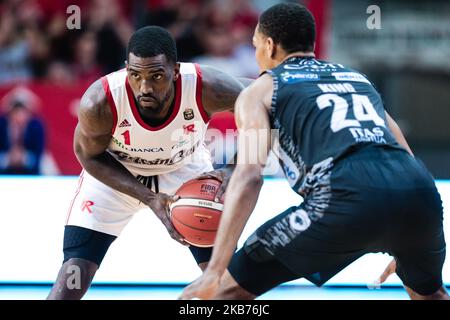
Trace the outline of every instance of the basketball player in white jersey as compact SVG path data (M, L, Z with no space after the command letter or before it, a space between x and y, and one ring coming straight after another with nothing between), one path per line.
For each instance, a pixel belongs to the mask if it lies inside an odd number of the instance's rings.
M233 109L235 101L247 80L238 80L216 69L189 63L177 63L175 41L165 29L151 26L140 29L133 34L128 45L126 68L112 73L94 82L82 97L74 139L74 149L77 157L84 169L80 176L78 187L67 217L64 238L64 261L48 299L80 299L86 292L110 245L118 236L136 212L148 206L164 224L172 238L186 245L181 235L175 231L169 219L169 206L175 199L171 195L185 182L207 172L222 180L222 193L231 174L230 167L214 172L209 153L202 142L209 118L215 112ZM211 253L211 248L196 248L190 245L190 249L201 269L205 268ZM81 289L70 289L66 286L74 266L81 268Z

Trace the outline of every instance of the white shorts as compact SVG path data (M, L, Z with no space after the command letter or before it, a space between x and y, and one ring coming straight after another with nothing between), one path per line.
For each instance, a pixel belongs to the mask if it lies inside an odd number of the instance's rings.
M80 175L77 189L73 198L66 221L66 225L78 226L112 235L119 236L121 232L132 218L135 213L144 208L149 207L134 198L109 187L92 176L87 172L84 169ZM143 183L149 187L155 192L162 192L168 194L173 195L180 186L185 182L196 177L205 172L212 171L213 167L210 161L190 163L172 172L152 177L145 177Z

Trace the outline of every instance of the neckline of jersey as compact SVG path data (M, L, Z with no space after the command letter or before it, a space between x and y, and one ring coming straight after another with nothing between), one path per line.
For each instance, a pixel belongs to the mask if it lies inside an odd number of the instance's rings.
M285 63L295 59L307 60L311 59L319 61L319 60L316 59L316 57L310 56L304 56L298 55L300 56L293 56L283 61L283 63Z

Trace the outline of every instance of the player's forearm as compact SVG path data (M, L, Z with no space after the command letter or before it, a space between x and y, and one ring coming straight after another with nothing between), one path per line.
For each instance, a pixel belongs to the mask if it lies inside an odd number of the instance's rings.
M259 172L251 174L243 171L247 170L242 166L238 166L234 172L227 189L234 191L228 194L226 200L224 210L221 219L211 259L208 265L208 271L222 274L227 267L242 232L247 221L255 207L263 182L262 178Z
M154 197L155 193L141 183L121 164L110 154L106 152L91 158L86 158L77 153L77 157L84 168L89 174L110 187L118 191L137 199L147 205Z

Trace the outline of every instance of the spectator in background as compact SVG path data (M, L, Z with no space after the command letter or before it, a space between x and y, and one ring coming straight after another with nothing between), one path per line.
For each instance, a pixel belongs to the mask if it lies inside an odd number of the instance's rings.
M63 1L63 5L60 3L40 0L41 5L43 5L46 13L45 26L51 47L51 56L47 66L46 78L50 83L69 84L77 81L90 82L100 76L122 67L125 59L125 45L132 32L131 25L125 12L130 8L128 2L119 0L69 1ZM68 30L66 24L67 14L65 10L71 4L79 5L81 12L81 30Z
M123 67L126 57L126 46L133 31L132 27L123 11L121 4L118 0L93 0L89 8L87 25L87 29L95 33L98 46L97 60L104 66L103 74L107 74Z
M50 83L56 85L72 85L79 81L88 82L90 83L101 77L104 73L101 65L97 61L98 46L95 33L91 31L85 31L75 41L73 53L74 58L72 63L67 63L61 60L55 60L50 63L47 69L46 80Z
M194 61L201 64L212 65L224 70L233 75L239 77L248 77L253 78L257 76L259 70L254 58L254 49L251 44L252 42L253 31L257 23L257 14L253 11L250 0L231 0L232 3L219 0L214 0L209 3L205 10L203 21L202 33L200 36L206 51L204 55L194 58Z
M176 40L177 46L177 53L180 61L191 61L194 56L202 55L205 51L202 43L199 39L199 29L202 7L203 0L148 0L142 5L146 6L140 12L138 11L136 17L136 23L138 28L147 25L155 25L160 26L168 30Z
M74 62L72 65L72 69L76 78L87 82L92 83L103 75L102 66L98 64L97 59L98 47L96 39L96 34L91 31L83 33L77 41L74 52Z
M7 105L5 114L0 117L0 174L27 174L36 175L40 174L40 165L45 145L45 137L44 126L40 119L34 115L31 103L19 95L10 99Z
M17 31L17 22L14 16L11 8L3 8L0 17L0 84L4 84L10 82L27 80L32 77L32 71L29 62L29 47L25 40Z
M177 42L178 54L181 60L200 62L218 66L224 66L237 76L256 77L258 70L253 58L254 51L251 45L252 33L257 21L254 4L249 0L57 0L0 0L0 84L40 78L63 83L97 77L99 72L105 74L124 66L126 44L134 28L152 24L167 28L173 35ZM69 14L65 11L71 5L77 5L81 10L81 30L69 30L65 24Z
M0 5L0 84L2 84L28 80L34 76L42 74L44 65L49 53L49 48L42 31L40 27L42 23L42 13L36 2L32 0L15 1L7 0Z
M74 84L76 79L73 71L68 64L62 61L58 60L53 60L55 61L51 61L47 68L46 81L50 84L57 86L70 86Z

